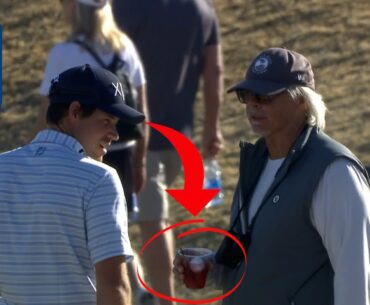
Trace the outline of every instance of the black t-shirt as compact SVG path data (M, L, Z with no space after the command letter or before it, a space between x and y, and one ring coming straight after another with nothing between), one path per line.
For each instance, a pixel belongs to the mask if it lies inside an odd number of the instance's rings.
M209 0L113 0L113 7L116 20L124 32L128 34L135 44L141 57L145 70L147 79L148 99L150 118L152 122L162 124L182 132L190 131L193 123L193 106L203 65L203 56L205 47L218 44L220 39L218 21L215 11ZM170 148L171 144L159 133L152 130L149 148L153 150L161 150Z

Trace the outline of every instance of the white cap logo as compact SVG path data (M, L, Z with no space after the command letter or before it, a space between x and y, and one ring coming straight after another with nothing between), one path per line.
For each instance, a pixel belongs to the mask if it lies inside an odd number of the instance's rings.
M268 67L271 63L271 59L270 57L266 55L261 55L255 62L253 68L253 72L259 74L263 73L267 71Z
M125 103L125 97L124 92L122 86L123 85L119 82L116 83L116 84L112 82L113 87L115 88L115 92L114 94L115 96L120 95L122 98Z
M55 84L55 83L59 82L59 75L55 77L51 80L51 84Z

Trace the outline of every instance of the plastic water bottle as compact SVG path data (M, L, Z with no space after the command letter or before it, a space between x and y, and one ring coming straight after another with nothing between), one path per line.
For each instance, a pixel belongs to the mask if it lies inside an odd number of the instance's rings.
M220 189L220 192L207 204L206 208L217 206L223 203L223 199L224 195L223 192L221 174L221 170L217 160L213 159L207 159L205 160L204 161L204 188L207 189Z
M158 182L159 182L164 186L162 187L166 187L166 183L165 172L164 164L162 163L160 163L159 166L158 180Z
M128 217L129 223L135 223L137 221L139 212L139 208L137 195L136 193L132 193L132 210L128 213Z

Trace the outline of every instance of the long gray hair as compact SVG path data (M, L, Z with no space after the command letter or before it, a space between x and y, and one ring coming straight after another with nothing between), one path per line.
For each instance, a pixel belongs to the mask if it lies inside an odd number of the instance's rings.
M303 98L305 104L307 108L307 124L313 126L317 126L322 132L325 128L326 123L325 118L327 108L324 101L322 96L311 89L307 87L295 87L287 90L293 100L299 98Z

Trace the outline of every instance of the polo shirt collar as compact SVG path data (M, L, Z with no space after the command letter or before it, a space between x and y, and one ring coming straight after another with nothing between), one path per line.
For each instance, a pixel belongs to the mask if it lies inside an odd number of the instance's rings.
M70 149L80 155L80 156L87 157L86 153L82 145L73 137L67 134L51 129L46 129L39 132L31 143L34 144L49 143L58 144L62 145L62 146Z

